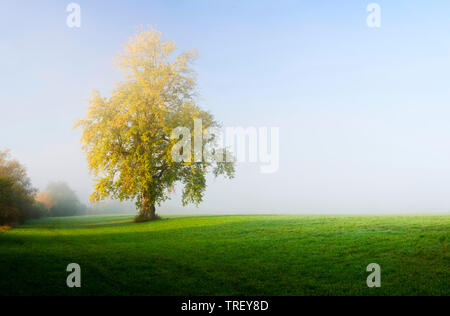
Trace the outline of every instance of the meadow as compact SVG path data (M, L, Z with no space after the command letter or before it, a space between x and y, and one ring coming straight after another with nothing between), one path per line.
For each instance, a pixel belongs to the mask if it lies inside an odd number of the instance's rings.
M40 219L0 233L0 295L239 295L449 295L450 259L449 243L450 215L360 216L169 216L159 221L135 224L132 216L114 215ZM382 288L368 288L366 266L370 263L378 263L381 267ZM66 266L73 262L81 266L82 288L68 288Z

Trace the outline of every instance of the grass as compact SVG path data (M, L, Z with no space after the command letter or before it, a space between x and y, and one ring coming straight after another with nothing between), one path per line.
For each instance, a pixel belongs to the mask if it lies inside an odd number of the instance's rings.
M209 216L199 217L170 217L160 221L134 225L132 216L94 216L67 218L49 218L30 222L23 226L0 232L0 295L449 295L450 259L449 245L450 215L414 216ZM66 286L66 266L73 262L80 264L82 272L82 288L71 289ZM380 264L382 271L382 288L368 288L366 266L373 262Z

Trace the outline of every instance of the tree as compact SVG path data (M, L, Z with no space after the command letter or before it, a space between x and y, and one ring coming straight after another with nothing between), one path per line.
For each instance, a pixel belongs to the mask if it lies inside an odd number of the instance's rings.
M49 216L51 212L52 207L56 206L55 205L55 203L51 197L49 192L47 191L43 191L45 192L39 192L36 197L36 200L41 203L41 204L44 208L46 212L46 215Z
M201 203L206 185L206 174L211 171L217 176L222 174L229 178L234 176L234 165L232 161L225 162L214 158L216 153L226 150L217 147L217 138L214 133L205 133L219 126L210 113L203 110L196 104L196 75L192 68L192 64L196 57L195 52L184 52L175 57L175 43L162 39L160 32L151 29L138 31L124 47L124 52L119 55L116 65L125 73L125 80L117 84L110 98L102 97L98 91L93 91L86 119L77 122L75 126L82 129L82 145L87 157L88 165L95 178L95 187L90 201L97 202L108 197L121 200L135 200L139 211L138 220L148 220L157 218L155 206L166 200L177 182L184 185L182 197L183 206L189 203ZM185 127L191 131L190 137L194 138L194 120L201 120L202 124L201 129L207 136L202 144L202 150L208 150L211 154L195 159L178 160L172 158L172 149L181 140L171 134L178 127Z
M20 221L21 214L14 202L13 197L13 181L9 178L2 176L0 178L0 225L5 224L12 224Z
M31 185L31 181L27 175L26 170L18 161L10 159L9 152L7 151L0 151L0 224L15 224L23 222L26 218L36 218L41 216L41 212L40 205L35 202L34 198L36 191Z
M82 215L86 211L86 207L80 203L80 202L74 191L64 182L60 182L58 183L53 183L49 184L45 191L41 192L37 195L36 200L42 203L47 211L48 216L54 217L71 216Z

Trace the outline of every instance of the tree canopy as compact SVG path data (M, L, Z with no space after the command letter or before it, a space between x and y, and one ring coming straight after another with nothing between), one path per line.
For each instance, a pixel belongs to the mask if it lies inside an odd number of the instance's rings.
M36 199L44 205L47 211L47 215L53 217L72 216L81 215L86 212L86 207L79 200L75 193L66 183L62 182L56 182L48 185L46 189L42 192L37 195Z
M155 207L168 198L177 182L182 183L184 187L182 195L183 204L192 203L196 204L201 203L206 186L206 174L211 171L217 176L222 174L230 178L234 176L234 165L232 161L226 162L215 158L217 153L222 150L217 145L217 138L215 134L207 131L219 127L212 114L203 110L197 105L196 74L191 66L197 55L194 51L183 52L175 56L175 43L164 40L158 31L151 29L138 31L124 47L124 51L118 57L116 64L125 74L125 80L118 83L109 98L103 96L97 91L93 91L86 118L77 122L75 126L82 129L82 145L87 157L88 165L95 178L95 185L91 200L95 202L109 197L122 200L135 200L140 212L139 219L146 220L156 218ZM173 158L172 150L181 141L178 136L173 137L173 132L179 127L187 128L190 132L188 143L194 140L194 120L201 121L202 142L200 150L211 154L198 156L191 150L188 154L184 146L180 151L185 155L192 156L192 159L177 160Z
M0 151L0 224L16 224L22 222L28 218L35 218L41 216L41 210L40 205L36 204L34 198L36 191L31 185L31 181L27 175L26 169L16 160L11 159L8 151Z

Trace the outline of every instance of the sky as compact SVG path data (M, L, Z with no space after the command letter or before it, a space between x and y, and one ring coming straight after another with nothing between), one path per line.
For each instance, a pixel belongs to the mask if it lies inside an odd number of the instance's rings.
M200 206L181 209L179 192L159 209L162 213L194 212L199 213L300 213L315 214L448 212L450 208L450 91L449 84L450 62L450 2L445 0L425 1L413 0L377 1L381 9L381 28L370 28L367 24L367 5L373 1L315 0L302 1L234 0L202 0L122 1L76 0L81 8L81 28L69 28L66 23L68 1L23 1L1 0L0 5L0 70L0 150L7 149L26 166L33 183L40 190L52 181L66 181L86 203L93 185L80 144L80 131L72 128L75 120L85 117L91 90L96 89L108 97L115 82L122 80L122 74L114 68L113 61L123 45L139 26L151 26L162 32L165 38L176 41L179 51L194 48L201 54L194 68L198 72L199 104L213 113L224 126L279 127L280 159L279 170L264 175L256 163L238 163L235 180L209 178L204 202Z

